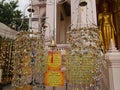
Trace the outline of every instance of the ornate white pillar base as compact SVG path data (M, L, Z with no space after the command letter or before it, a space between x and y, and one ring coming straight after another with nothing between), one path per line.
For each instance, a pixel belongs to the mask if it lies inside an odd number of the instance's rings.
M112 40L111 39L111 43L109 51L106 53L106 59L108 59L108 63L109 73L109 82L110 90L120 90L120 52L116 49L114 44Z

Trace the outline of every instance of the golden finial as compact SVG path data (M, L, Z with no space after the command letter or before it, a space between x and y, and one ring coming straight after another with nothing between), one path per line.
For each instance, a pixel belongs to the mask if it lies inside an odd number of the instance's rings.
M52 38L50 47L56 47L55 39L54 41Z

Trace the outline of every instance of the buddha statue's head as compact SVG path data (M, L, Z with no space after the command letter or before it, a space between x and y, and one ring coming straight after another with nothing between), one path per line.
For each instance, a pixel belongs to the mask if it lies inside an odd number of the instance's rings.
M107 2L103 2L102 7L102 9L105 13L108 9L108 3Z

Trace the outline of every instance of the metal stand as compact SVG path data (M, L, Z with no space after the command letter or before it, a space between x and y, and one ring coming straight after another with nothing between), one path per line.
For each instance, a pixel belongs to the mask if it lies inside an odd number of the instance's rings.
M53 90L57 89L55 88L57 87L53 86Z
M66 85L66 90L67 90L68 86L67 82Z

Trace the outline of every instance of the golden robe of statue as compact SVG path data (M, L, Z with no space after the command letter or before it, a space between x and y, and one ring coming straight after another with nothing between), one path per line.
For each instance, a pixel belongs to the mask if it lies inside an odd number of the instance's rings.
M112 13L108 12L108 4L107 3L103 3L102 8L103 12L101 13L99 13L98 18L98 23L100 31L100 36L102 48L103 52L106 52L109 48L111 38L115 43L115 35L114 37L115 33L115 28L113 22Z

